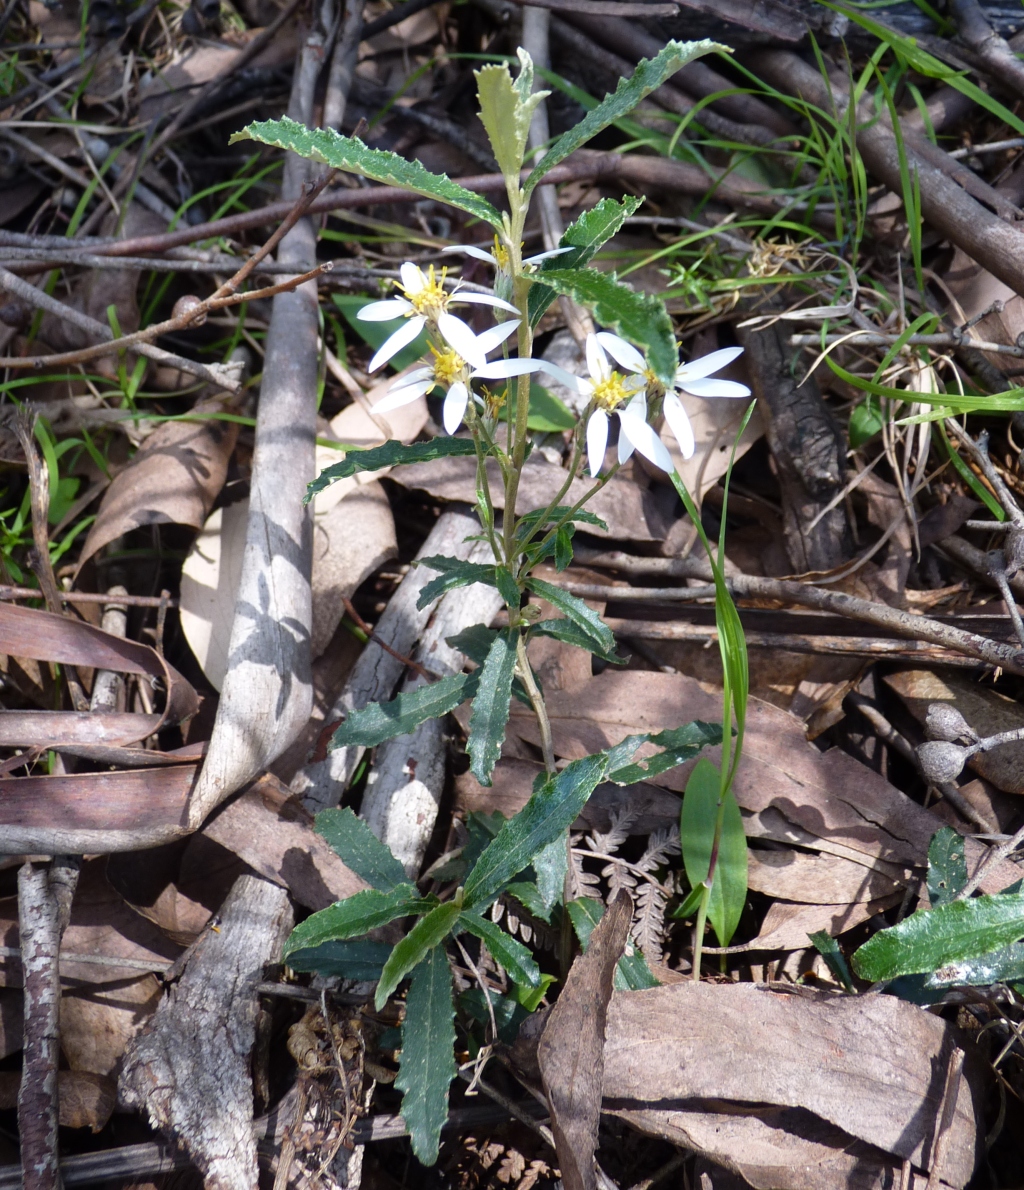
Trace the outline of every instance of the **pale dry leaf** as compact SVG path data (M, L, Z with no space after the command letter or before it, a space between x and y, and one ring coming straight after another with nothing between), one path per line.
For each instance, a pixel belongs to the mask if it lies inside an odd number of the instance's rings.
M116 1070L126 1046L156 1009L161 997L161 983L155 974L147 974L138 979L121 981L115 984L83 984L66 988L61 1000L60 1015L61 1047L71 1069L102 1075L110 1075Z

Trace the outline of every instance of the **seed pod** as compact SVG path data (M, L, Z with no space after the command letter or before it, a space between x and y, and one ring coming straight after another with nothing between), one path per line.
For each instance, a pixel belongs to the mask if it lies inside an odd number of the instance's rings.
M917 746L917 756L922 775L932 784L939 785L953 782L961 773L968 755L968 750L952 742L942 741L929 741Z
M928 708L925 724L926 733L931 740L954 742L962 740L976 741L978 737L959 711L945 703L931 703Z
M194 295L184 295L177 300L172 311L172 318L177 319L186 317L199 308L202 304L200 299ZM201 326L206 320L206 311L199 311L195 317L189 319L186 325L191 326Z

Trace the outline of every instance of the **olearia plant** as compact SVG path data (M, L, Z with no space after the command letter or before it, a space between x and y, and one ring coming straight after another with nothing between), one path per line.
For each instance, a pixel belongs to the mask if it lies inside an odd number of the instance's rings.
M566 903L569 828L600 781L631 785L695 757L704 747L723 744L721 767L702 758L687 785L681 827L684 862L692 890L681 909L698 920L694 975L699 978L705 921L726 945L739 920L746 897L746 850L740 814L730 788L742 748L748 681L744 635L722 571L725 517L717 552L705 536L697 509L654 425L662 414L684 457L694 453L694 438L679 392L706 397L748 397L748 388L712 376L740 353L732 347L682 365L666 305L590 265L593 258L643 200L604 198L567 229L557 250L524 259L522 246L531 197L547 171L628 112L686 63L721 46L672 41L571 129L556 139L530 173L523 171L531 115L545 93L534 91L533 63L521 48L516 78L504 62L477 71L480 115L506 183L507 212L422 165L326 130L310 130L288 119L253 124L240 134L377 181L404 187L462 210L491 229L491 241L452 248L494 267L492 291L450 282L445 271L403 264L398 295L368 304L360 318L398 324L370 362L375 371L426 331L431 361L397 380L376 409L383 413L433 391L442 390L445 436L406 446L396 441L348 455L311 483L308 496L357 471L457 455L476 456L478 518L494 562L473 563L438 555L420 561L438 574L421 592L420 607L458 587L480 582L497 587L507 607L508 627L475 626L450 641L476 665L473 671L439 679L352 713L333 736L332 745L372 747L471 701L467 750L476 780L488 786L504 740L512 696L523 700L536 714L545 769L528 804L484 845L464 848L454 887L442 897L420 893L391 853L349 809L319 814L316 827L372 888L314 914L295 929L284 951L293 968L376 979L378 1009L408 979L398 1085L415 1154L427 1165L436 1160L450 1082L456 1071L453 989L445 942L467 934L476 938L507 973L519 1008L536 1009L553 976L543 975L531 951L484 914L504 894L514 896L536 917L569 921L585 945L601 906L585 899ZM569 566L576 525L604 525L585 505L635 451L669 475L706 549L714 577L727 728L697 721L663 733L632 735L614 747L558 767L544 699L526 650L532 637L551 636L621 665L611 630L584 602L532 573L548 557L559 571ZM585 408L573 432L563 486L548 506L516 515L520 477L531 446L529 423L532 376L550 374L579 393ZM587 340L588 377L576 377L534 356L534 330L559 294L587 306L602 329ZM639 952L620 961L619 985L635 989L656 983ZM493 308L496 325L477 333L453 311L465 303ZM416 922L393 948L364 938L371 932L410 917ZM490 461L504 490L504 517L496 516L487 465ZM613 416L618 422L618 458L609 467L605 458ZM530 594L550 602L563 618L542 619ZM574 482L589 472L592 482L581 499L567 503Z

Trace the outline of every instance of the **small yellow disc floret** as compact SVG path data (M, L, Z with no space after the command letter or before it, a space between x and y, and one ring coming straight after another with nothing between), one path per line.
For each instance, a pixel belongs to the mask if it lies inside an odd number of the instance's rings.
M435 358L433 366L434 377L437 383L447 388L460 379L465 380L466 362L453 350L448 350L441 352L431 345L430 349Z
M612 410L635 394L637 388L627 386L625 379L620 373L613 371L606 378L596 383L593 390L592 397L595 403L601 408L607 411Z
M443 287L446 278L447 268L442 269L440 278L436 278L434 265L429 265L425 287L415 292L409 292L401 283L397 286L405 295L414 308L416 314L435 319L440 314L447 310L450 296Z

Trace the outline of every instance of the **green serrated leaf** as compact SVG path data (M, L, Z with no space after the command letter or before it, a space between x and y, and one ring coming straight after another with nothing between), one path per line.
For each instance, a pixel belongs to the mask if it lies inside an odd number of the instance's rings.
M607 653L600 649L591 634L569 619L542 620L531 627L531 635L549 637L588 651L610 663L622 665L628 663L628 658L624 658L613 652Z
M543 284L543 278L547 268L564 269L579 269L588 264L603 245L620 231L626 219L634 214L645 199L627 196L620 202L612 198L603 198L592 208L586 211L564 231L558 247L573 249L542 263L528 294L528 308L531 325L535 326L556 296L555 291Z
M660 746L664 750L649 757L619 768L610 769L606 779L620 785L630 785L649 779L694 757L704 747L715 746L723 742L721 725L696 720L679 728L659 733L650 738L650 742Z
M652 973L642 953L631 944L627 943L626 952L618 961L613 983L616 991L637 991L658 986L659 982ZM603 916L606 908L602 902L593 898L584 897L568 903L566 907L574 929L584 951L588 948L591 934Z
M543 899L536 883L529 881L517 881L508 885L505 892L519 901L530 914L550 924L550 906L546 907Z
M499 212L486 200L454 182L445 175L432 173L416 160L409 160L391 152L368 148L360 139L343 136L330 129L311 129L285 116L278 120L255 122L231 136L229 143L250 139L292 151L299 155L382 183L407 189L465 211L501 230L502 222Z
M387 702L370 703L364 708L352 712L334 734L329 745L330 750L347 746L373 747L388 739L407 734L422 722L448 714L474 694L477 680L477 675L458 674L444 677L437 681L400 692L395 698Z
M329 808L316 815L315 828L348 867L374 888L387 893L407 881L403 867L384 842L375 836L365 821L357 816L350 808Z
M648 95L689 62L716 50L731 52L728 48L709 40L682 43L671 39L654 59L641 59L631 77L620 81L614 93L609 95L578 123L555 141L527 180L525 190L529 194L547 172L615 121L628 114Z
M510 711L511 692L517 656L518 629L507 629L497 634L478 673L479 681L471 712L467 750L471 759L470 771L481 784L488 787L491 783L491 775L500 755Z
M455 1031L451 973L443 949L439 947L432 950L412 973L402 1030L400 1069L395 1081L396 1088L403 1092L401 1115L409 1130L413 1153L423 1165L432 1166L437 1160L441 1130L448 1118L448 1095L450 1084L458 1071L454 1057Z
M450 557L440 556L418 559L418 564L441 572L438 578L432 580L424 586L417 600L417 608L422 609L451 590L479 583L494 586L498 585L495 566L465 561Z
M433 461L445 457L475 455L475 449L472 440L450 437L438 437L427 441L406 445L396 440L390 440L379 446L366 449L348 451L344 459L324 469L317 478L308 485L303 504L308 504L316 494L334 482L364 471L370 472L399 465Z
M293 930L284 947L284 957L301 949L317 947L324 943L355 937L387 924L396 918L429 910L437 902L422 899L414 886L406 882L386 893L373 889L360 892L313 914Z
M519 53L521 68L519 78L513 83L507 63L487 65L474 72L478 86L479 117L484 126L500 169L507 182L518 188L532 115L537 105L549 92L531 94L533 81L533 64L527 53L520 48Z
M552 269L544 271L544 283L560 294L564 294L592 310L598 322L636 345L644 351L650 365L663 384L671 388L679 360L673 326L664 304L659 298L638 292L616 278L613 273L603 273L594 268L574 269Z
M929 846L927 884L931 908L937 908L952 901L956 897L967 882L968 876L965 855L965 842L963 837L951 828L942 827L932 838Z
M460 905L454 901L437 905L429 912L420 918L409 932L393 949L383 969L375 994L375 1006L379 1012L405 976L423 961L428 952L439 947L453 929L460 913Z
M462 913L457 926L482 940L494 958L499 962L515 983L537 988L540 984L540 970L530 951L521 943L488 919L473 913Z
M554 523L572 514L571 520L578 523L591 525L608 532L608 524L598 516L584 509L574 511L568 506L559 505L552 509L537 509L523 514L519 519L515 533L516 540L521 542L539 527L543 527L550 523Z
M990 895L948 903L932 910L919 910L899 924L881 931L857 950L852 959L853 968L862 978L872 981L895 978L904 974L938 973L949 965L979 958L1020 940L1024 935L1024 893Z
M580 628L593 642L592 651L613 655L615 651L615 636L598 614L581 599L543 580L531 577L526 580L527 588L549 602Z
M707 916L722 946L727 946L739 922L745 904L747 887L747 849L742 817L731 790L726 795L726 806L714 879L708 903ZM695 887L708 880L720 794L721 776L717 766L703 757L697 763L687 781L681 815L680 838L685 870L691 885Z
M943 989L956 985L967 985L974 986L1016 982L1024 979L1024 943L1019 943L987 954L977 959L949 963L925 979L925 986L934 989Z
M482 624L477 624L463 630L457 634L446 638L446 642L449 646L462 652L466 657L480 667L486 658L498 630L490 628Z
M537 887L545 912L540 915L545 921L549 920L552 908L563 899L568 865L569 850L568 831L566 831L534 856L533 863Z
M574 530L572 525L564 525L557 530L554 540L554 556L556 571L560 573L567 569L573 558L573 550L572 539Z
M561 771L545 779L523 809L512 819L507 821L480 857L466 881L464 894L466 907L481 910L494 901L508 883L525 868L542 849L561 836L576 818L604 774L607 758L603 752L570 763Z
M392 949L389 944L360 939L356 940L327 942L317 947L292 952L288 957L288 965L292 970L300 972L313 972L322 975L369 982L378 980L383 967Z

